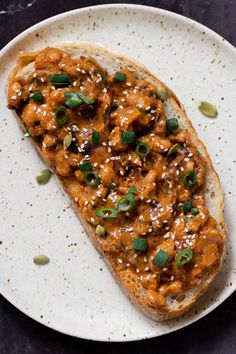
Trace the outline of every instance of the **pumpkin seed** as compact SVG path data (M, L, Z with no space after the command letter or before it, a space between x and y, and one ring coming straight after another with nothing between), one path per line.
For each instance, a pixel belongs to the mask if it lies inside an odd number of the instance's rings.
M50 180L52 173L50 169L43 169L45 170L41 170L36 176L36 179L39 184L45 184Z
M98 224L96 228L96 232L97 236L102 237L106 236L105 235L105 229L102 225Z
M165 89L159 88L157 91L157 96L163 101L165 101L169 96L169 94Z
M38 265L44 265L48 264L50 260L48 259L50 258L45 255L37 255L39 256L35 256L34 259L34 263Z
M206 101L201 101L200 103L199 101L198 107L202 114L203 114L208 117L215 118L217 116L218 112L216 107L212 104Z
M64 137L63 142L63 148L66 150L71 145L72 139L72 134L70 132Z

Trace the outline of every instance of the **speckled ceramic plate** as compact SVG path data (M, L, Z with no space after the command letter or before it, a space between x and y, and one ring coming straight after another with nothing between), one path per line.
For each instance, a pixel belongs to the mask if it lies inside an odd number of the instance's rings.
M232 243L236 233L236 224L234 215L236 184L236 129L234 112L236 68L235 63L235 49L221 37L194 21L166 11L147 7L131 5L111 5L80 9L62 14L39 23L18 36L2 50L0 58L0 158L1 163L0 186L1 243L0 248L0 288L2 295L23 312L34 319L56 330L78 337L104 341L122 341L135 340L157 336L179 329L199 319L214 309L236 289L236 242ZM187 314L177 319L161 323L155 323L145 317L133 307L117 286L103 262L85 235L78 220L70 207L66 198L59 189L54 178L46 186L39 186L35 180L36 173L44 167L28 140L23 138L11 111L7 109L4 88L9 73L20 50L35 50L54 43L67 40L98 42L114 50L134 58L141 62L171 88L185 105L187 112L200 136L207 146L221 180L225 196L225 215L229 230L229 244L227 257L221 272L209 290ZM201 115L197 108L197 102L202 99L211 101L218 107L219 115L213 121ZM36 254L47 254L50 258L50 263L43 267L36 266L32 260Z

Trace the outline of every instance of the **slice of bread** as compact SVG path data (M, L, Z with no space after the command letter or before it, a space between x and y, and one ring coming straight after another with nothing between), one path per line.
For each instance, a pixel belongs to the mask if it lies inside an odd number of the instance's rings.
M72 197L71 191L76 180L68 183L67 179L57 174L53 166L49 166L55 173L59 182L69 197L76 213L78 216L87 234L97 249L103 256L110 270L114 276L117 282L135 306L139 308L145 315L156 321L173 318L184 312L193 305L202 293L206 290L220 270L225 253L227 243L226 228L223 217L223 197L219 179L212 165L212 163L205 146L198 138L196 133L183 107L173 92L160 81L151 74L146 68L132 60L122 55L113 52L99 45L91 43L67 44L63 43L52 46L70 52L76 58L82 56L95 58L97 62L102 64L103 68L110 74L124 67L136 72L140 79L144 79L168 91L170 96L164 101L167 118L175 117L178 118L180 127L187 129L191 141L197 148L206 161L206 180L205 195L206 205L210 213L215 219L223 240L223 246L221 251L220 260L209 272L205 274L198 286L186 291L182 291L181 295L176 299L169 297L167 300L167 306L163 307L151 307L145 300L145 290L142 285L138 274L127 269L117 271L116 260L109 254L104 252L99 242L95 232L95 227L85 221L77 204ZM29 75L34 69L34 60L36 53L22 53L19 57L17 65L10 75L9 81L18 76ZM33 143L40 157L43 159L40 144L32 140ZM17 121L23 130L25 127L20 114L17 114Z

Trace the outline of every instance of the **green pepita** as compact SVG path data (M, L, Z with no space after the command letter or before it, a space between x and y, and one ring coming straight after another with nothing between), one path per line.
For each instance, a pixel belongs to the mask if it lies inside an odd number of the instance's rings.
M98 224L96 228L96 232L97 236L102 237L106 236L105 235L105 229L102 225Z
M157 96L163 101L165 101L169 96L169 94L165 89L159 88L157 91Z
M212 104L206 101L201 101L200 103L199 101L198 107L202 114L203 114L208 117L215 118L217 116L218 112L216 107Z
M44 265L48 264L50 260L48 259L50 258L45 255L37 255L39 256L35 256L34 259L34 263L38 265Z
M36 179L39 184L45 184L50 180L52 173L50 169L43 169L45 170L41 170L36 176Z
M71 144L72 140L72 135L70 132L64 137L63 142L63 147L65 151Z

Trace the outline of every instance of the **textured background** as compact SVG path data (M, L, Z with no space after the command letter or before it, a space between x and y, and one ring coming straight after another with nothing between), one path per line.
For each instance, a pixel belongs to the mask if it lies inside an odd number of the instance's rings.
M53 331L35 322L18 311L4 299L0 298L0 354L67 354L102 353L117 354L126 350L136 354L152 354L156 353L165 354L179 353L190 354L227 354L236 353L236 292L220 306L220 307L204 318L186 328L159 338L139 342L127 343L100 343L72 338ZM39 0L31 7L14 15L8 14L0 14L0 47L1 48L23 30L44 19L62 12L81 7L105 3L134 3L158 7L182 14L206 25L227 39L232 44L236 45L236 0L165 0L133 1L90 1L68 0ZM1 7L5 0L0 0L0 13Z

